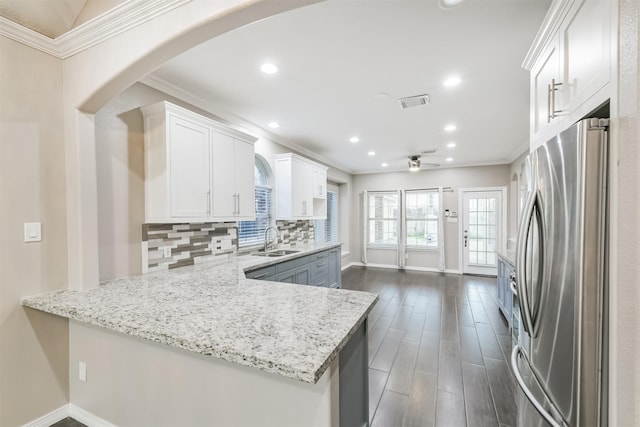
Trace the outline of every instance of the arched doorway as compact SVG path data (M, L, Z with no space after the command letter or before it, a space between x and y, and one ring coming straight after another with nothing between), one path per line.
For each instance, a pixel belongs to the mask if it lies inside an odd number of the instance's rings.
M69 289L89 289L99 284L98 242L98 205L97 200L95 130L94 114L109 101L144 76L175 56L207 40L244 25L290 10L314 3L319 0L303 0L292 2L278 2L239 0L231 2L213 2L206 0L194 0L161 16L123 33L65 60L63 78L67 212L67 260Z

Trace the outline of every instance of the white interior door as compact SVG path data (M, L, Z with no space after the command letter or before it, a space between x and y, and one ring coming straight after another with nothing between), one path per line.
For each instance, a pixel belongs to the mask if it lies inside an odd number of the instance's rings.
M471 274L492 275L497 275L497 257L495 251L501 247L503 228L503 190L480 191L470 190L462 190L462 242L463 273Z

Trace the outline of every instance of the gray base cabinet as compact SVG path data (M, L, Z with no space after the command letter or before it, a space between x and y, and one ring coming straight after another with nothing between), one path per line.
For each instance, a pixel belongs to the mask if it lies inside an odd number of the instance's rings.
M328 251L328 286L334 288L341 288L341 252L339 248L335 248Z
M341 267L340 248L335 248L292 259L269 266L247 272L245 274L247 278L259 280L267 280L281 282L315 286L337 288L341 288Z
M497 293L498 305L500 310L504 316L510 328L511 328L511 315L513 300L513 294L510 287L511 278L515 271L515 267L508 261L499 255L498 260L497 285Z

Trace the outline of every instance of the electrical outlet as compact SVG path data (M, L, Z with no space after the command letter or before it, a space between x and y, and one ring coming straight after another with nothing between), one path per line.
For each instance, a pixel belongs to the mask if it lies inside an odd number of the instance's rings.
M170 247L164 247L163 250L163 256L166 258L168 258L172 256L172 252Z
M85 362L80 361L79 364L79 368L78 372L79 380L84 381L86 381L87 375L87 367Z

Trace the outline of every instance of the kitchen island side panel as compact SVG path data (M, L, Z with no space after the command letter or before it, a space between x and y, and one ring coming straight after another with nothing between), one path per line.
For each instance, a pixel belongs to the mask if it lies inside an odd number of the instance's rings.
M339 426L339 359L335 359L316 384L302 382L210 357L178 349L71 320L70 325L70 403L116 425L146 426L204 425L263 426L294 427L302 425L324 427ZM86 363L86 382L78 379L79 361Z

